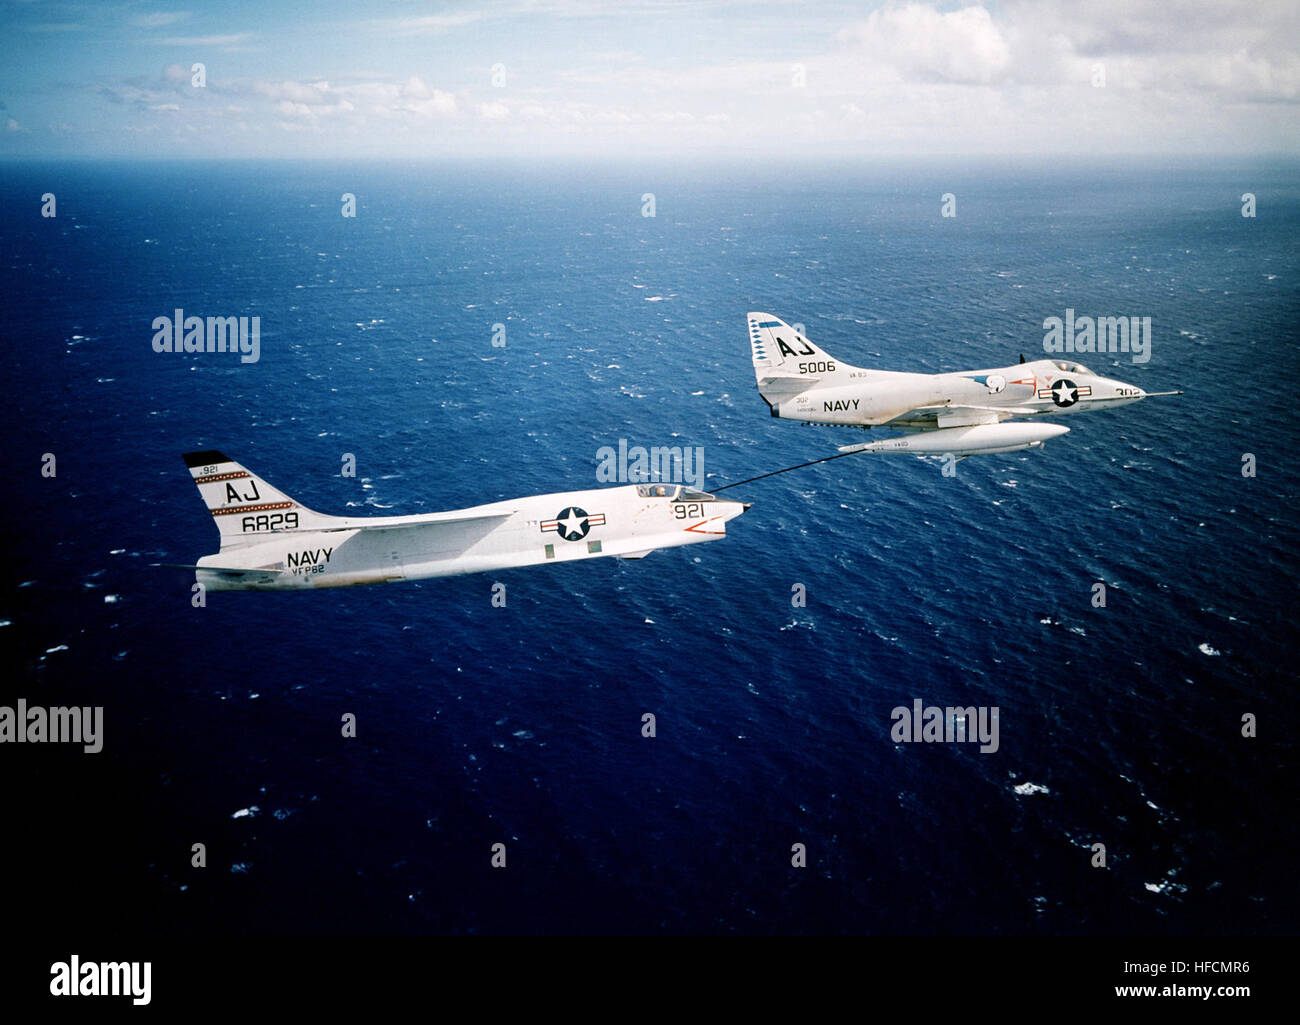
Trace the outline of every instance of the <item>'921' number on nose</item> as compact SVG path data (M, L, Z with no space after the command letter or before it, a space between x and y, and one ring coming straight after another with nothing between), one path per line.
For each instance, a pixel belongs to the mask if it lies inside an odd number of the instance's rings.
M689 504L677 504L673 506L675 518L679 519L693 518L703 516L703 507L702 503L691 503Z

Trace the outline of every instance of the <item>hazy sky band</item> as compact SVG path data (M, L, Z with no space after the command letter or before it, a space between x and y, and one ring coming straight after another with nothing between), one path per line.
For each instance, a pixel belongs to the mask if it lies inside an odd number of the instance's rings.
M12 156L406 156L555 154L704 154L815 160L819 155L1032 154L1297 153L1300 149L1300 5L1290 2L1139 2L942 4L754 3L702 0L630 3L571 0L485 4L225 3L183 8L146 3L3 2L5 60L0 63L0 153ZM204 64L205 85L194 85L194 63Z

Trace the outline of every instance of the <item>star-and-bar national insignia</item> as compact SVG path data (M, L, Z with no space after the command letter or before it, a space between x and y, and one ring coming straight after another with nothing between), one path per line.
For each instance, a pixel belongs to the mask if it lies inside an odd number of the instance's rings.
M542 532L557 531L565 541L579 541L586 537L591 527L604 525L606 521L605 514L589 514L577 507L569 507L554 519L541 522L540 528Z
M1069 407L1076 403L1080 398L1091 396L1091 390L1090 386L1076 386L1073 381L1063 378L1058 380L1047 389L1040 389L1037 393L1038 398L1042 399L1051 398L1058 407Z

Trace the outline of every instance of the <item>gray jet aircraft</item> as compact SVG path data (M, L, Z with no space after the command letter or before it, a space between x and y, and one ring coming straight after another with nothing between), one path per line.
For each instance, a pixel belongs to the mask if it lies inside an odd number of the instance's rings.
M610 556L638 559L657 549L717 540L726 536L726 524L750 506L677 484L652 483L525 497L454 511L391 517L343 517L321 514L306 508L219 451L185 454L185 461L220 534L220 550L187 567L208 590L270 590L339 587L417 579Z
M899 437L840 447L839 452L905 453L930 456L1009 452L1038 447L1070 430L1060 423L1006 423L1015 418L1052 416L1125 405L1153 395L1182 394L1178 391L1149 393L1134 385L1097 375L1077 361L1044 359L1001 368L934 374L885 371L851 366L830 356L784 322L766 313L748 313L749 335L758 389L772 416L817 423L868 428L883 427L903 432Z

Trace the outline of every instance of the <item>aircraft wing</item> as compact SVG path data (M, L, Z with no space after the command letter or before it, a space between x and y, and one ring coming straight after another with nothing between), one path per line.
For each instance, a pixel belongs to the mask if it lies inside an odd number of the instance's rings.
M993 424L1019 416L1035 415L1038 411L1031 408L1009 407L992 407L965 405L931 405L916 407L907 411L879 426L925 431L981 424Z
M445 515L433 514L406 522L379 522L373 525L360 521L354 524L353 534L341 544L340 551L349 550L358 558L373 560L400 549L406 561L419 562L460 554L479 542L515 515L515 511L509 509L498 513Z
M325 528L318 532L393 531L412 530L442 525L477 523L488 524L499 524L514 515L516 510L509 509L493 513L466 513L460 511L396 517L366 517L353 520L344 518L341 525Z

